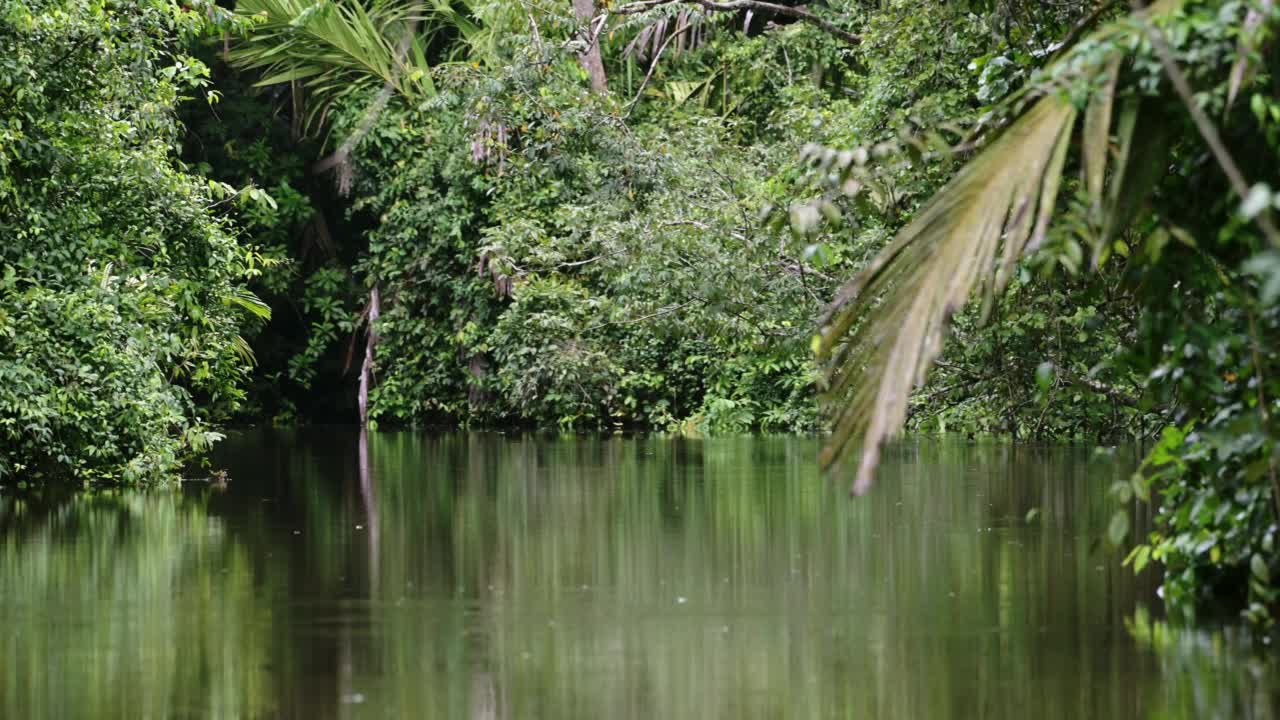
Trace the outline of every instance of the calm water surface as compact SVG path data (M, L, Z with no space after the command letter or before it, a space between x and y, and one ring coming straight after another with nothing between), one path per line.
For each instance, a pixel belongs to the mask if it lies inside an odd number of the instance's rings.
M244 432L222 444L215 462L230 472L226 484L189 483L177 491L99 493L52 502L0 495L0 718L747 718L1272 718L1277 704L1271 664L1238 651L1230 632L1177 633L1156 649L1136 641L1126 626L1141 604L1158 608L1151 572L1136 578L1096 543L1111 515L1106 489L1133 467L1130 453L939 442L900 444L888 454L875 491L856 502L816 473L814 439L509 438L492 434L431 435L317 430Z

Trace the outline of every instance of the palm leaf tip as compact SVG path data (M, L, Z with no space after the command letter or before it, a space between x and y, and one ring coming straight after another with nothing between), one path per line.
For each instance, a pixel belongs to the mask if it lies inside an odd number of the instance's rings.
M820 337L818 352L826 365L824 403L833 420L833 433L819 460L828 469L847 456L860 436L862 453L852 490L859 495L870 489L883 444L898 432L905 420L911 391L921 384L940 351L952 315L965 305L975 288L990 298L1007 282L1013 265L1033 237L1042 234L1052 209L1077 110L1070 102L1055 95L1042 98L933 197L872 264L842 289Z

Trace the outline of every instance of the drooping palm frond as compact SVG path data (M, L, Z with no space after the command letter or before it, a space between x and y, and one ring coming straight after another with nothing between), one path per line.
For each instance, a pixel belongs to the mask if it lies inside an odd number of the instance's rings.
M712 27L703 11L695 8L681 8L672 15L660 15L641 27L624 49L624 56L644 61L654 60L671 41L675 43L671 48L672 56L677 57L686 50L693 51L703 46L708 40Z
M1027 104L1027 108L922 207L888 247L839 292L827 316L818 344L818 355L825 368L824 403L832 417L833 431L820 459L827 468L849 454L860 439L863 448L853 488L859 495L870 487L883 443L902 429L911 391L921 384L941 350L949 322L976 291L988 301L1004 289L1020 256L1043 240L1054 209L1080 110L1064 92L1051 91L1036 99L1021 93L1010 102ZM1059 62L1064 75L1087 80L1094 89L1084 112L1081 162L1095 221L1105 238L1118 231L1137 210L1164 167L1159 156L1168 141L1139 100L1127 100L1115 114L1117 79L1126 44L1112 41L1135 32L1134 22L1122 21L1097 30L1083 42L1091 52L1066 54ZM1184 0L1159 0L1147 10L1151 17L1175 11Z
M386 86L411 99L434 94L431 68L426 59L422 35L418 26L424 18L424 7L417 3L347 0L239 0L237 12L254 20L254 30L229 52L229 60L238 67L262 72L258 87L296 81L306 88L310 100L304 124L314 129L334 101L372 86Z

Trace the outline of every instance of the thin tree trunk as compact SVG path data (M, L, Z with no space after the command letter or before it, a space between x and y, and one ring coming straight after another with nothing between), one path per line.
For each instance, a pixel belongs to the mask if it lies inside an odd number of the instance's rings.
M373 366L376 343L377 344L376 323L380 315L380 302L379 291L376 285L372 288L370 295L366 349L361 371L358 395L358 402L361 427L367 426L368 416L368 393L373 381Z
M593 25L595 14L595 5L594 0L573 0L573 6L576 16L584 25L586 36L589 46L579 57L579 61L588 73L593 90L602 94L608 92L606 72L603 63L598 41L598 34L594 32Z

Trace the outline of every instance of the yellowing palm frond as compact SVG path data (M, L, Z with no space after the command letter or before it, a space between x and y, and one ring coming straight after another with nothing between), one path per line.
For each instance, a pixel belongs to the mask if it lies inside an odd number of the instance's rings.
M909 392L920 383L942 347L943 336L951 316L965 304L976 284L990 292L1001 287L1033 233L1042 233L1051 211L1077 110L1068 102L1048 97L1037 104L958 174L865 270L840 292L836 309L822 335L820 357L829 362L828 399L840 407L834 418L834 435L824 452L823 463L830 464L858 434L866 440L855 489L865 491L878 460L880 444L904 423Z
M818 341L818 355L825 368L824 404L832 416L833 432L820 458L826 468L847 455L861 438L862 453L853 489L860 494L870 487L883 443L897 433L905 421L910 393L920 385L940 352L950 320L977 290L988 301L1004 288L1018 259L1042 240L1054 210L1068 152L1081 110L1062 92L1053 92L1037 99L914 215L913 219L865 269L838 292ZM1110 44L1114 49L1081 62L1069 55L1063 59L1073 74L1083 73L1097 89L1087 104L1081 145L1085 182L1103 238L1117 231L1139 207L1163 166L1155 156L1165 147L1163 134L1149 130L1138 101L1125 104L1116 123L1116 161L1109 164L1117 77L1123 56L1120 43ZM1102 40L1133 31L1132 23L1117 23L1094 32L1090 45L1096 49ZM1182 0L1161 0L1148 10L1153 15L1168 13L1182 4Z

